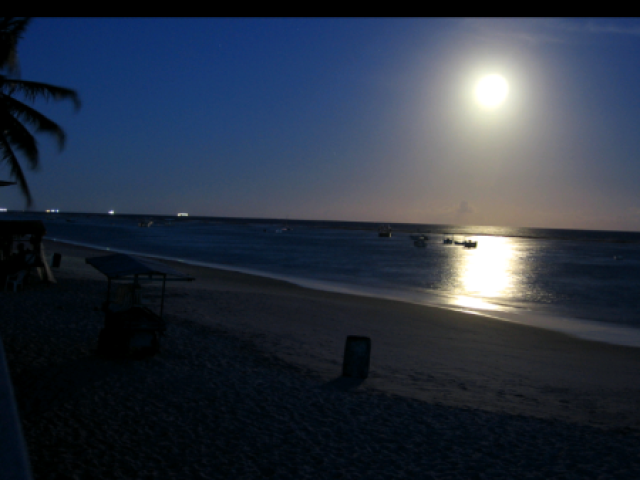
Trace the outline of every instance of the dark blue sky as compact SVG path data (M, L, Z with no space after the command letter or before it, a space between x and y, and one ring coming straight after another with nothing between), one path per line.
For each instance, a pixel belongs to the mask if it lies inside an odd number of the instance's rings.
M37 102L36 107L62 125L68 136L65 151L58 153L52 140L40 135L41 169L27 174L38 210L57 208L64 211L177 214L380 221L640 230L640 30L638 19L78 19L34 19L19 47L22 77L76 89L84 105L76 114L70 104ZM511 87L506 102L491 112L480 108L473 98L473 85L483 74L500 73ZM0 189L0 208L21 209L25 203L14 186ZM9 179L7 167L0 166L0 178Z

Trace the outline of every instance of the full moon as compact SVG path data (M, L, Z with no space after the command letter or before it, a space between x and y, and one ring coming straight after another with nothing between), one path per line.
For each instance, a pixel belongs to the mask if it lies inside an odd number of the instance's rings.
M475 93L477 101L483 106L489 108L493 108L502 104L508 95L509 87L505 78L500 75L494 74L483 77L478 83L477 82Z

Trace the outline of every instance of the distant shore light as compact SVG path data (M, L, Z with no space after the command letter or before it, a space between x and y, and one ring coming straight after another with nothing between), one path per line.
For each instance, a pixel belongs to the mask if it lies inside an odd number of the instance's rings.
M113 215L115 214L115 211L114 210L110 210L109 209L108 214Z
M188 216L188 213L178 213L177 216L186 216L184 217Z

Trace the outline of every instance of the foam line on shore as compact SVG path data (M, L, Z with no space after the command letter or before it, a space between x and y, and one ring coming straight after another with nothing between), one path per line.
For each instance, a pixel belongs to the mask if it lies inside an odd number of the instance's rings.
M494 304L470 297L452 297L442 294L420 291L397 291L344 284L277 274L248 268L205 262L189 259L138 252L55 238L47 238L48 241L61 243L113 253L121 253L180 263L188 265L234 272L282 281L305 288L335 293L383 299L456 311L563 333L581 339L617 345L640 348L640 329L620 325L581 319L555 316Z

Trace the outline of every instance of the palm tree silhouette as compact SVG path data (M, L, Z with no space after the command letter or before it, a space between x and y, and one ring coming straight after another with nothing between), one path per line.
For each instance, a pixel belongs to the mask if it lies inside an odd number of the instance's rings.
M30 21L31 18L0 17L0 152L2 156L0 163L8 163L11 177L15 179L27 203L27 207L31 207L33 200L24 173L16 154L18 152L25 157L29 168L34 171L39 165L39 154L36 141L28 126L36 133L46 133L54 136L61 151L64 147L65 134L60 126L28 105L15 98L16 93L31 103L39 97L49 100L70 100L74 103L76 110L80 108L80 101L76 92L70 89L37 82L20 80L17 50L17 45Z

